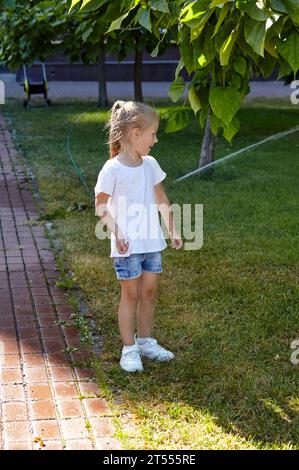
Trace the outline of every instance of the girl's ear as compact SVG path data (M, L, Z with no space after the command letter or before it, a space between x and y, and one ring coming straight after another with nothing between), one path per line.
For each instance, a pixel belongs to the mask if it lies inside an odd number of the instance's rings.
M134 138L138 138L140 134L140 132L139 128L135 127L137 128L132 128L131 131L131 136Z

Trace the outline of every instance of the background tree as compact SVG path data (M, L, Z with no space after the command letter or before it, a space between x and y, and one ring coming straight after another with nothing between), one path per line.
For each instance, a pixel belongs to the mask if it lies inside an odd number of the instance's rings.
M261 75L265 78L269 77L275 69L279 69L278 78L292 73L295 75L299 67L299 2L295 0L190 0L186 1L148 0L123 0L121 3L120 16L113 21L113 30L120 29L129 15L151 32L156 39L156 46L152 52L155 57L163 39L156 35L152 25L156 25L170 32L179 47L180 59L169 93L174 102L178 101L187 89L191 107L201 127L205 128L204 137L199 160L199 168L214 160L215 138L221 131L226 139L230 142L239 129L238 111L244 98L250 91L249 82L253 75ZM184 128L191 119L190 111L184 106L177 110L167 114L166 132L173 132ZM185 67L190 80L186 84L180 73ZM95 9L98 0L85 0L84 3L92 2Z
M98 106L102 107L108 106L107 84L105 67L106 53L109 48L114 42L105 37L104 35L110 23L109 18L114 7L114 3L110 0L103 0L97 2L96 13L92 2L84 2L80 10L80 1L76 1L68 2L69 11L64 13L76 18L76 27L65 31L63 49L65 54L70 58L71 62L81 59L85 64L89 64L93 63L98 65Z
M6 0L0 4L3 8L1 15L2 27L0 33L0 57L12 69L18 68L24 64L30 65L37 59L44 61L50 55L59 49L69 58L71 62L81 60L86 64L98 64L98 106L108 106L108 100L105 67L106 52L116 53L119 61L124 60L129 54L133 53L135 58L134 73L134 90L135 100L142 101L142 58L143 50L152 51L154 38L149 30L151 26L144 15L139 15L138 20L132 15L128 15L125 26L120 32L115 30L115 19L119 14L120 3L110 0L99 0L95 3L79 0L44 1L38 0L27 1L17 0ZM154 28L156 36L160 37L159 27Z
M105 22L104 16L95 13L89 8L84 12L68 14L71 4L70 0L54 1L18 1L6 2L1 12L0 47L0 57L10 68L15 69L20 67L24 64L30 65L36 60L44 61L51 55L58 50L62 51L72 62L81 59L85 63L98 63L99 96L98 101L99 106L108 106L105 72L105 52L104 33L110 24Z
M108 36L114 39L114 43L110 50L117 54L118 62L122 61L132 54L134 58L133 80L134 84L134 99L139 102L143 102L142 81L143 60L144 50L151 52L150 46L152 38L151 35L140 26L137 26L126 29L122 29L119 31L111 31Z
M299 6L292 1L254 1L250 0L224 1L216 0L212 1L195 1L183 6L179 19L178 42L183 62L189 74L194 73L189 87L189 100L195 114L198 115L201 127L205 126L205 133L199 163L200 168L214 159L215 137L221 128L225 137L229 142L239 129L238 111L244 98L250 90L249 82L253 74L268 78L276 67L280 69L279 76L287 71L295 73L299 66L298 59L294 53L299 44L298 25Z
M64 1L59 4L55 4L55 2L42 2L34 0L30 2L18 1L10 1L2 2L0 36L0 58L12 69L20 68L24 63L30 65L37 59L44 61L47 56L51 55L57 46L56 40L66 28L70 18L61 14Z
M149 9L144 5L139 4L138 0L130 2L118 2L112 1L105 12L103 7L107 6L107 0L86 0L72 0L71 12L76 7L80 13L90 9L95 10L98 17L104 19L107 26L105 30L105 36L109 44L109 52L115 52L120 62L126 58L130 54L134 53L134 73L133 77L134 85L134 98L138 101L143 101L142 90L142 69L143 51L152 52L156 45L155 42L161 40L161 33L159 27L159 18L152 22L149 13ZM170 35L166 31L162 46L156 50L155 56L162 54L168 48ZM151 1L153 6L161 9L168 8L165 2L157 1ZM120 18L119 15L123 9L125 12ZM138 7L136 11L134 7Z

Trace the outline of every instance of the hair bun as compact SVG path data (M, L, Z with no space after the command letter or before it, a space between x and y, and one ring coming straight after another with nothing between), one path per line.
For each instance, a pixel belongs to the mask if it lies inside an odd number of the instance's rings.
M125 101L119 100L117 100L113 105L111 110L112 114L121 108L125 103Z

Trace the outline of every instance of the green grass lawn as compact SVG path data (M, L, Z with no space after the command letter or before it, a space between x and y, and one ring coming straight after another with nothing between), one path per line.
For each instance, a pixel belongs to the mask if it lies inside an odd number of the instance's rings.
M290 362L292 340L299 339L298 315L299 311L298 203L299 199L299 133L259 147L217 168L211 177L196 176L178 183L173 182L179 176L196 169L202 136L196 123L176 134L165 134L163 121L158 134L159 141L152 153L166 172L165 189L172 203L201 203L204 207L204 245L199 251L178 251L167 248L163 254L163 267L156 312L156 337L177 355L174 362L167 364L145 363L145 373L135 375L125 374L118 366L121 344L117 324L117 310L120 291L111 262L109 240L99 241L95 236L96 219L92 201L82 187L66 153L65 138L72 124L71 146L75 159L82 169L92 192L98 173L108 156L103 128L108 111L98 111L89 103L74 101L57 102L53 107L22 110L20 102L10 101L2 109L16 130L16 138L37 179L49 218L53 221L56 235L62 244L64 259L74 273L93 314L104 341L103 355L96 365L99 379L108 392L121 426L116 434L128 449L299 449L299 418L298 377L299 367ZM241 130L231 145L219 137L217 149L217 158L299 124L299 109L283 100L266 102L258 100L244 105L240 111ZM67 213L67 208L76 201L89 204L88 210ZM167 102L156 106L161 110L167 109ZM88 109L86 114L76 123L76 119Z

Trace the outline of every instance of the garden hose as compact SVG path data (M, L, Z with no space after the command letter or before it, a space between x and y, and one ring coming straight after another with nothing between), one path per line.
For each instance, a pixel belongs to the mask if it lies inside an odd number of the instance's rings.
M84 115L91 111L87 110L79 115L79 116L75 121L75 122L71 124L68 132L66 136L66 139L65 144L67 153L73 167L85 191L92 200L94 201L94 194L88 186L85 178L83 174L84 173L74 158L72 153L71 146L71 136L74 125L78 123ZM94 107L90 109L94 110Z

